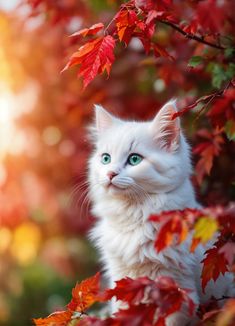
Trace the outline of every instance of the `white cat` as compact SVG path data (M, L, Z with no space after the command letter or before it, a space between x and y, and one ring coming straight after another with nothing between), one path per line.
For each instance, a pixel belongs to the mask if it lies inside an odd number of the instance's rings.
M171 116L176 110L175 101L170 101L160 110L151 122L141 122L123 121L111 115L100 106L96 106L96 124L93 128L92 134L95 145L95 149L89 163L89 172L90 194L93 204L93 213L99 219L91 232L91 237L100 251L105 269L110 282L110 286L114 286L114 282L126 276L134 278L141 276L147 276L153 279L160 275L171 276L183 288L189 288L193 290L191 296L196 305L204 302L212 296L219 298L225 295L231 295L232 285L231 275L227 273L224 277L220 277L216 283L210 281L206 288L206 295L202 294L200 277L201 273L201 262L205 249L199 246L194 254L189 253L190 238L182 244L173 248L168 248L157 254L153 244L159 225L148 220L149 215L164 211L188 208L199 208L190 179L191 170L190 149L181 130L179 118L172 120ZM177 313L168 318L167 325L186 325L191 319L183 308L182 313Z

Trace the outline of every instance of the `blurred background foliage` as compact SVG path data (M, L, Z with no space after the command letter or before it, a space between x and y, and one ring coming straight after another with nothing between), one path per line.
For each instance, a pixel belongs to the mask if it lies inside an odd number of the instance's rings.
M86 195L86 162L91 150L86 134L86 127L92 120L94 103L102 103L107 109L123 118L146 119L151 118L164 102L173 97L179 97L179 106L184 107L189 101L207 93L224 81L217 80L217 85L211 85L211 80L219 75L218 68L196 69L191 68L186 64L193 55L200 55L203 51L212 56L215 50L180 37L168 27L161 25L156 32L158 43L167 48L178 59L173 62L166 58L146 57L138 40L133 39L127 49L120 46L116 52L117 59L108 82L105 77L98 77L83 93L81 81L76 78L76 69L60 74L61 70L70 56L77 48L76 39L67 37L72 33L83 27L99 22L109 23L121 2L109 0L77 0L59 1L18 0L0 3L0 183L0 325L31 325L31 318L46 315L65 305L70 299L71 289L76 282L94 273L99 268L95 251L89 243L86 234L93 221L89 211L89 201ZM234 146L227 142L223 150L216 159L210 178L205 178L200 187L196 184L198 196L204 204L226 203L234 197L235 168L231 163L231 158L234 154ZM184 117L183 125L192 145L197 143L197 137L194 132L200 127L210 128L209 119L190 113Z

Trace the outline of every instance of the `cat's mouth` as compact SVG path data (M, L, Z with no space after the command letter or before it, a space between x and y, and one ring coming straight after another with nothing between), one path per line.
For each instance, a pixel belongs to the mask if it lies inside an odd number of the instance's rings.
M122 188L110 182L107 186L108 189L117 189L121 190Z
M113 182L109 182L111 183L107 184L107 186L106 186L108 190L113 191L122 191L126 189L127 188L125 184L125 186L123 185L116 184Z

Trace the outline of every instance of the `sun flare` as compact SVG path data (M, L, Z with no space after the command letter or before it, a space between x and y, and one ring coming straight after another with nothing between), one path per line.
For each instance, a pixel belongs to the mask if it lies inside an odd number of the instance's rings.
M27 140L24 132L17 124L17 120L25 114L31 111L34 107L37 96L37 89L33 83L31 83L23 89L19 93L15 94L12 91L6 87L1 87L0 90L0 158L2 158L7 154L19 154L24 150L25 144Z

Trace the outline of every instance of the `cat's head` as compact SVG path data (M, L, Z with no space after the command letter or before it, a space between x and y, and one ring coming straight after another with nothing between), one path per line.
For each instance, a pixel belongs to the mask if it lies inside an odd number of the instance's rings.
M124 121L113 116L100 106L95 106L96 115L93 130L93 138L95 145L95 149L89 163L89 177L91 192L99 192L102 196L113 197L123 197L135 200L139 198L145 198L154 193L165 193L175 189L188 178L191 172L191 167L189 149L181 130L179 118L172 120L172 115L176 110L176 106L174 101L170 101L160 109L152 121L146 122Z

